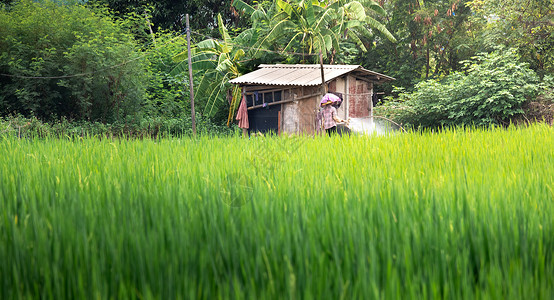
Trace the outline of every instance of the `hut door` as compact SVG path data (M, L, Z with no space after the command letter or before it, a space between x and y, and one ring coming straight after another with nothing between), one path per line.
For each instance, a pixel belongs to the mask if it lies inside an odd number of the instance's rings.
M265 133L272 132L277 135L279 128L279 113L281 110L281 105L272 105L270 106L254 109L249 111L249 122L250 124L249 133L261 132L265 134Z

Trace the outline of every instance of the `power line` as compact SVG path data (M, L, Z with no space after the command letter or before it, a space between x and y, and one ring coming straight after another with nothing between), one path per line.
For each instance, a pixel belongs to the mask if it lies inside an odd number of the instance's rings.
M19 75L0 73L0 76L15 78L30 79L62 79L78 77L84 76L91 75L102 72L112 69L117 68L132 62L143 58L151 54L156 51L161 47L174 42L177 39L184 35L180 32L177 36L162 44L157 46L153 49L148 51L141 55L137 57L123 62L118 64L114 65L98 70L68 75L50 76L33 76ZM266 49L251 47L239 44L226 42L226 43L237 47L269 53L273 53L281 55L292 55L305 57L306 56L317 56L317 54L300 53L296 52L278 51ZM190 32L207 39L211 39L220 42L224 42L226 41L191 30ZM256 60L256 58L251 58L253 59L249 59L238 61L240 62L244 62Z
M271 50L252 47L247 46L230 42L226 42L223 40L212 37L195 31L190 31L193 33L197 35L207 39L211 39L219 42L223 42L231 45L246 49L248 49L265 52L278 54L282 55L285 54L289 55L308 56L316 56L319 54L311 54L294 52L278 51ZM253 60L255 59L250 59ZM247 61L249 60L244 60Z
M121 63L95 71L86 72L68 75L52 76L33 76L17 75L0 73L0 76L16 78L29 79L61 79L77 77L90 75L106 71L112 69L117 68L132 62L143 58L151 54L156 51L161 47L173 42L178 38L182 36L182 34L180 34L175 37L164 43L159 46L157 46L153 49L148 51L141 55L135 58L127 60Z
M60 79L78 77L83 76L90 75L101 72L111 69L116 68L131 62L142 58L148 54L145 54L145 55L129 60L119 64L102 69L83 73L79 73L70 75L52 76L28 76L18 75L6 74L0 73L0 75L8 77L20 78L27 79Z

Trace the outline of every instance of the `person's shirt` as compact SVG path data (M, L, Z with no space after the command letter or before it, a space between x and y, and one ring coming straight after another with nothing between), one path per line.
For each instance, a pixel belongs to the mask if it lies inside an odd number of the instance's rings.
M337 125L334 119L335 118L337 113L336 108L331 105L327 105L323 107L322 111L324 123L324 129L328 129L333 127Z

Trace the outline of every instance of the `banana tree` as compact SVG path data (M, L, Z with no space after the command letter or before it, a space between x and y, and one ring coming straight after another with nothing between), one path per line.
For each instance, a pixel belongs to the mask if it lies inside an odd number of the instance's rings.
M225 104L227 96L230 95L230 100L227 121L228 127L240 102L241 96L241 92L239 87L235 85L231 86L228 81L242 75L240 68L240 61L244 56L246 52L237 45L244 45L250 38L247 33L231 38L222 20L221 15L217 15L218 27L222 40L211 39L207 39L198 43L193 47L191 57L192 67L196 74L202 74L199 85L195 88L196 94L199 98L207 100L204 110L204 114L212 116L217 112L221 105ZM180 62L170 73L177 74L186 71L188 55L187 50L173 57L175 61Z
M321 51L324 57L341 49L341 42L347 40L356 43L361 51L367 51L362 41L364 37L368 38L373 35L371 30L376 30L385 35L391 42L396 40L385 26L369 15L374 13L384 15L385 11L375 2L371 0L340 0L336 1L330 0L323 1L313 0L275 0L274 13L267 13L261 8L254 8L240 0L234 0L233 5L238 9L250 14L255 27L258 23L265 31L264 37L258 40L256 47L259 48L280 45L278 49L284 52L291 51L313 54Z
M335 0L337 1L328 0L326 3L329 8L335 11L334 19L338 20L334 23L334 29L343 34L343 37L348 37L354 40L361 47L363 51L367 50L361 41L359 37L370 37L374 34L369 30L375 30L379 32L392 42L396 42L395 38L382 23L371 16L376 15L385 16L386 12L379 4L372 0L358 0L354 1L350 0Z

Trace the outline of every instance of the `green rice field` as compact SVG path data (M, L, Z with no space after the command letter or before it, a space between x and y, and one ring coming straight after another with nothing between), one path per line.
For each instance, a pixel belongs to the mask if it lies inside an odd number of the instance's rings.
M245 138L237 136L147 140L108 139L95 137L64 139L19 139L7 135L0 139L0 299L489 299L554 299L554 129L543 124L524 128L492 129L462 129L381 136L317 137L294 136Z

